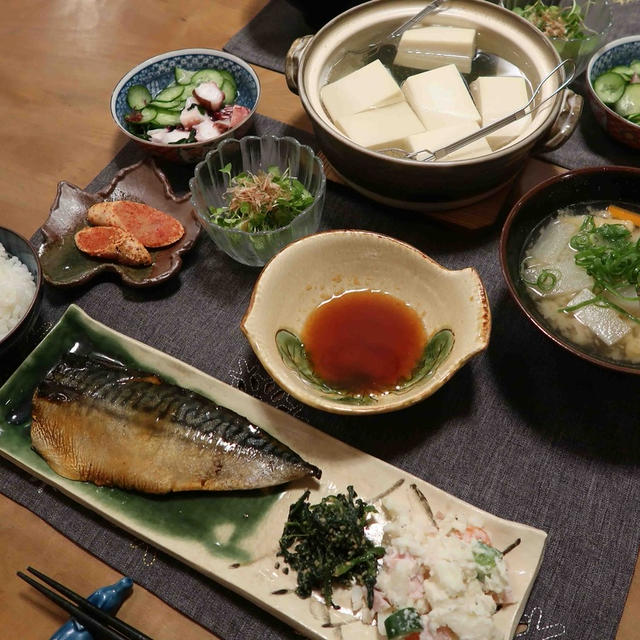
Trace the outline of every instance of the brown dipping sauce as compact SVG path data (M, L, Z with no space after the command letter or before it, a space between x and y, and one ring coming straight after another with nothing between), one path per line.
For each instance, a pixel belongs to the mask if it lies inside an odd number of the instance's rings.
M424 350L426 339L425 329L416 311L401 300L385 293L374 291L350 291L321 304L309 316L302 330L302 340L316 375L332 386L357 393L368 394L390 390L402 381L410 378Z

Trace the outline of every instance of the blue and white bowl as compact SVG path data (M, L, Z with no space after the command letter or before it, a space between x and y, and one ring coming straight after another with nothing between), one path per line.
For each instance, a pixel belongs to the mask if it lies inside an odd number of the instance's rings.
M112 117L122 132L153 155L175 162L194 163L203 159L207 152L215 148L222 140L232 137L238 138L246 134L251 125L260 95L260 84L257 76L251 67L238 57L222 51L202 48L173 50L153 57L137 65L120 79L112 93L110 105ZM251 112L247 119L218 137L211 140L190 143L168 144L147 141L132 134L127 128L125 117L131 110L127 102L127 93L131 86L139 84L146 86L153 96L174 81L174 70L176 66L189 70L213 68L230 72L236 81L238 91L235 103L248 108Z
M640 59L640 35L625 37L612 41L594 54L590 61L586 72L589 103L597 121L609 135L625 145L635 148L640 149L640 126L619 115L612 109L601 101L594 90L593 83L598 76L616 66L622 65L627 66L631 61Z

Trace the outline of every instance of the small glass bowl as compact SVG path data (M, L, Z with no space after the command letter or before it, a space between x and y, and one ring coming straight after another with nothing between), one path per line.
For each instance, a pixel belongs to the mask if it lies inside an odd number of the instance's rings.
M209 152L204 161L196 166L194 177L190 180L191 198L202 225L217 246L238 262L251 266L262 266L284 247L293 241L317 231L325 198L326 180L322 164L311 148L290 137L267 136L248 136L241 139L226 139L216 149ZM248 232L238 229L221 227L210 220L210 207L220 207L228 204L228 199L225 195L230 179L221 169L231 162L231 175L235 176L243 171L253 172L266 171L271 166L278 166L283 173L288 168L291 176L298 179L314 197L313 203L285 226L278 229L259 232Z
M554 46L563 60L568 59L573 60L576 66L575 76L577 77L586 67L590 56L605 43L612 25L612 12L607 0L575 0L575 4L580 11L585 28L585 37L577 39L568 39L560 37L549 37ZM527 5L535 4L536 0L500 0L500 5L512 11L517 8L523 9ZM574 3L574 0L537 0L546 6L556 5L562 8L570 9Z

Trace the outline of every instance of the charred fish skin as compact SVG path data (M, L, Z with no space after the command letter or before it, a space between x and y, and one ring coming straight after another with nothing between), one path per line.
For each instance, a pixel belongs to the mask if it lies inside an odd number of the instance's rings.
M34 393L31 434L33 447L57 473L67 478L153 493L193 490L223 490L254 489L278 485L307 476L319 478L322 472L268 433L239 414L196 393L168 383L154 374L125 367L108 359L69 354L50 371Z

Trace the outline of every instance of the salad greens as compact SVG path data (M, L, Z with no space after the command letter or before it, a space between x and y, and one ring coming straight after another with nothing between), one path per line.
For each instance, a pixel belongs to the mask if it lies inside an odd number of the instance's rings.
M314 202L314 197L299 180L290 176L289 167L283 173L278 166L269 166L266 172L260 171L256 174L245 171L233 177L231 175L231 162L220 170L231 178L225 194L228 198L228 204L221 207L209 207L211 221L221 227L238 229L243 231L252 232L273 230L286 226L297 216L308 208Z
M547 36L567 40L583 39L587 37L581 9L574 0L569 8L546 4L541 0L537 0L532 4L527 4L523 7L514 7L513 11L533 24Z
M279 554L297 573L297 594L303 598L309 597L315 587L320 589L327 606L332 606L333 583L348 585L354 581L366 587L368 607L373 607L373 589L377 578L378 566L377 560L386 553L383 547L374 545L365 535L368 515L377 509L358 498L353 486L348 486L346 495L342 494L325 496L318 504L310 505L308 500L310 492L306 491L299 500L290 506L289 514L280 542Z

